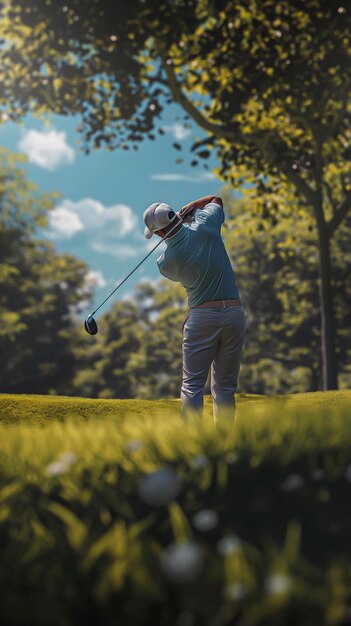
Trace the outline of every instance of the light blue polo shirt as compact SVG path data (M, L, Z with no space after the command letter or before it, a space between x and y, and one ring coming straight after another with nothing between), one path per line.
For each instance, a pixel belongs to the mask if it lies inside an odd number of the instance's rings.
M161 274L170 280L181 283L187 291L189 307L197 306L204 301L240 298L234 273L221 236L221 226L224 221L224 212L222 207L215 203L209 203L204 208L196 210L194 221L189 224L184 224L177 233L166 240L167 248L157 260L158 267Z

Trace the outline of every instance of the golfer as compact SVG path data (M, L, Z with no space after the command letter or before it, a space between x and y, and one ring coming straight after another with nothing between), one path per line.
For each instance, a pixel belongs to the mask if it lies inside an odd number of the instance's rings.
M186 204L177 215L168 204L162 203L153 203L144 211L145 237L149 238L154 234L164 238L171 229L172 233L165 240L167 246L165 252L156 260L161 274L170 280L181 283L186 289L190 311L183 325L183 366L181 392L182 410L183 417L192 411L202 415L203 407L203 390L211 367L211 393L213 401L213 415L215 423L224 415L234 419L236 407L235 400L241 355L245 332L245 315L239 294L234 273L221 236L221 226L224 221L223 203L221 198L214 196L207 196Z

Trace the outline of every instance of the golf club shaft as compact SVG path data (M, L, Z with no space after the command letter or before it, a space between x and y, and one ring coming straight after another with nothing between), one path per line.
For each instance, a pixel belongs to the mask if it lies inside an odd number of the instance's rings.
M179 220L175 226L159 241L156 245L140 262L121 282L106 298L99 306L98 308L91 313L91 316L94 316L95 314L107 301L126 281L141 265L154 251L175 229L183 220L180 217Z

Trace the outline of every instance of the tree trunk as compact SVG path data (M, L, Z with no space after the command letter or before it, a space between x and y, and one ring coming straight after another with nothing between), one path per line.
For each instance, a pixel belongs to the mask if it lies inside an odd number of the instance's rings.
M319 390L320 378L320 370L313 367L311 367L310 390L314 392Z
M319 240L319 292L321 316L321 336L322 358L323 380L323 390L332 390L338 388L337 375L337 361L335 347L335 323L333 301L333 294L331 276L330 239L327 230L325 220L317 219L318 234Z

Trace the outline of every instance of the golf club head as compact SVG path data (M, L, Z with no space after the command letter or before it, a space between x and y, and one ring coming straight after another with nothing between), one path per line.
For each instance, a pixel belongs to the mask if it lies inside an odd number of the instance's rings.
M84 324L86 332L91 335L93 335L97 334L98 330L97 324L94 318L91 315L87 317Z

